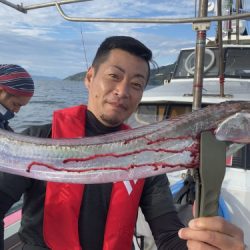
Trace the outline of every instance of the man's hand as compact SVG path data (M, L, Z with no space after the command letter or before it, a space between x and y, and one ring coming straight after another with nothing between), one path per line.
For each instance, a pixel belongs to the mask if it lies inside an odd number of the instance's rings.
M179 237L182 239L187 240L188 249L201 250L210 250L214 249L229 250L241 250L246 249L244 242L244 234L242 230L236 226L224 220L223 218L217 216L215 217L203 217L194 219L190 221L187 228L182 228L179 232Z

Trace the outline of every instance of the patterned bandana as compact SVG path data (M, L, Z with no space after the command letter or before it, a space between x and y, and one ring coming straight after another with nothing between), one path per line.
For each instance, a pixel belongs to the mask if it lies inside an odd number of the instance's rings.
M23 68L17 65L9 64L0 64L0 86L7 92L14 95L19 96L27 96L29 97L33 96L34 92L34 83L31 77L27 71Z

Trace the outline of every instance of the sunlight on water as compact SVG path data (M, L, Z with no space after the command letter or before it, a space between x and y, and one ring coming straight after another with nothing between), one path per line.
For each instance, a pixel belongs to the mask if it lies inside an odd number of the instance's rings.
M50 123L53 112L55 110L84 103L84 105L87 101L87 91L82 81L77 82L73 81L53 80L38 80L34 79L35 85L35 93L31 100L29 104L22 108L18 114L10 121L10 125L17 133L28 127L32 125L36 125Z

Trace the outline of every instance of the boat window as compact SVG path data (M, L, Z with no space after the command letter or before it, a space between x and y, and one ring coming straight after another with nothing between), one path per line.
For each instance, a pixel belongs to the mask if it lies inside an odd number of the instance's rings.
M234 168L239 168L247 170L250 170L250 145L248 144L240 150L234 154L231 163L230 160L228 166Z
M225 62L226 60L225 67L225 77L244 78L250 78L250 59L249 61L250 55L250 48L227 48L225 52Z
M171 104L167 106L169 107L168 108L167 111L165 115L165 119L172 118L186 113L190 113L192 110L192 105L190 104Z
M162 118L160 117L164 116L164 105L152 104L154 105L148 104L140 104L137 109L136 112L134 112L127 122L131 127L137 127L153 123L161 120Z
M193 78L193 76L195 68L195 52L192 48L192 50L182 50L179 55L174 72L173 77L174 78ZM218 77L219 71L219 64L218 49L216 48L206 48L205 52L204 71L204 77Z
M138 107L136 112L131 116L127 122L131 127L137 127L149 124L166 119L171 117L175 117L182 114L191 112L192 108L191 104L174 104L164 103L162 104L140 104Z
M247 145L235 153L234 152L232 159L230 156L227 161L227 166L230 167L235 168L239 168L247 170L250 170L250 144L247 144Z

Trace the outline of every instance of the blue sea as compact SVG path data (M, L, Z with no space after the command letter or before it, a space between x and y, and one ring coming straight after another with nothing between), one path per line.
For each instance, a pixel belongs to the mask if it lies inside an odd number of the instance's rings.
M35 87L35 91L34 95L29 103L20 110L12 120L10 120L10 125L16 132L20 132L26 128L32 125L36 125L45 124L51 122L52 115L54 110L61 109L67 107L84 103L86 105L88 94L83 82L81 81L77 82L75 81L57 80L59 79L51 80L36 80L34 77Z

